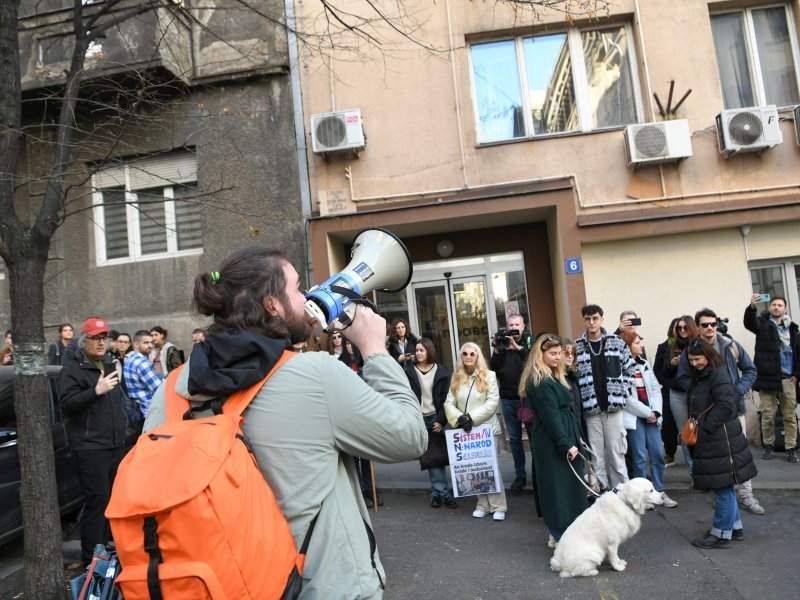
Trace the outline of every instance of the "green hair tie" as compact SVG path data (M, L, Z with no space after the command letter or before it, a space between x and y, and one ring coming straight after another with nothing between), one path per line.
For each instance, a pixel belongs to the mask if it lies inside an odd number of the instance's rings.
M220 276L219 272L211 272L210 274L212 282L217 283L220 281Z

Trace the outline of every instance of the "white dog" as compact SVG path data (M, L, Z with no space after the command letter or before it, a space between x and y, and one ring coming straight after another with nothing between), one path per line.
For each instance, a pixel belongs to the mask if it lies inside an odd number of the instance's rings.
M593 576L598 574L597 568L606 556L613 569L623 572L627 563L618 556L618 546L632 537L640 529L641 519L648 504L663 504L661 494L655 490L651 482L644 478L635 478L605 493L600 497L570 525L561 538L550 563L552 571L559 571L562 578L578 576Z

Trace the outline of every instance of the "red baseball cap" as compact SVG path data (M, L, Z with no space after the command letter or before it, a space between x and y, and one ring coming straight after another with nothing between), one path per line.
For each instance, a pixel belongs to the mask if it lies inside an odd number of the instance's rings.
M90 317L83 322L81 330L81 334L86 334L93 336L103 333L109 333L109 329L105 320L99 317Z

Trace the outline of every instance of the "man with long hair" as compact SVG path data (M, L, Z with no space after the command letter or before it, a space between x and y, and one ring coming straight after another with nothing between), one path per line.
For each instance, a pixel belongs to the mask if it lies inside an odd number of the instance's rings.
M419 404L400 365L388 355L385 344L385 319L361 305L345 335L363 352L363 380L348 366L323 351L298 353L279 367L244 410L242 429L288 523L298 548L316 516L316 522L306 556L303 574L303 596L328 598L381 597L385 579L352 456L385 463L414 460L426 451L427 436ZM194 417L210 413L201 409L204 402L227 399L232 393L250 388L264 378L287 349L309 337L299 276L283 254L259 245L239 250L224 260L217 271L201 273L195 280L193 313L213 318L203 343L194 345L188 363L177 376L175 391L192 402ZM156 393L145 426L145 432L165 421L165 385Z

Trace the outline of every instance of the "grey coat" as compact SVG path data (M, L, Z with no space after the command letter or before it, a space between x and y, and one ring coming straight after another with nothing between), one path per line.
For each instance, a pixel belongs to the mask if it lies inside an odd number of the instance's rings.
M290 525L295 541L299 548L312 519L320 515L311 538L304 569L302 599L355 598L382 598L383 592L378 576L385 582L386 577L377 552L374 569L370 559L371 527L351 455L385 463L414 460L426 451L427 435L419 404L400 365L387 354L376 354L366 358L363 370L364 382L348 367L327 353L311 352L298 355L279 368L245 410L243 430L250 439L259 465ZM162 386L154 397L145 426L146 431L164 422L164 395ZM177 392L188 398L187 375L185 368L177 382Z

